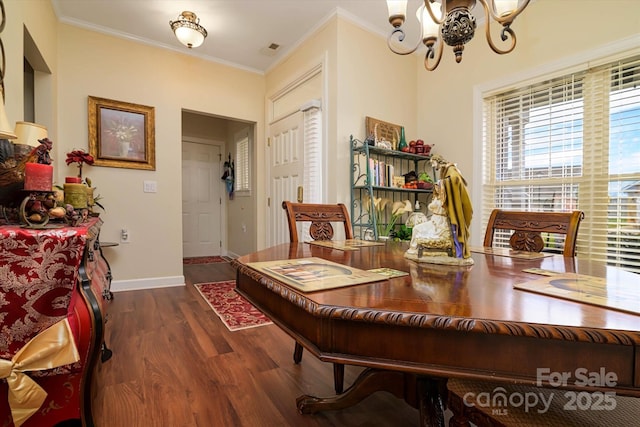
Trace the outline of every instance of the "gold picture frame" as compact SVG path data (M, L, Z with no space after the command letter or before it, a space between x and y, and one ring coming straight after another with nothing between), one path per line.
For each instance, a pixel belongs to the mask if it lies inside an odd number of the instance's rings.
M88 100L89 141L89 151L95 160L94 165L99 166L151 170L155 170L155 132L154 128L155 112L154 107L90 96Z

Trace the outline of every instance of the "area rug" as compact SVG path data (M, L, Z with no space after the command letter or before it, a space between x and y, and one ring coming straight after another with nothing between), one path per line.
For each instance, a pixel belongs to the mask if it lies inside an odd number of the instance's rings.
M235 291L235 280L228 281L204 283L194 285L199 292L230 331L234 331L272 324L268 317L267 317L250 303L243 297Z
M227 257L215 256L209 256L205 257L193 257L183 258L183 264L204 264L215 263L228 262L231 260Z

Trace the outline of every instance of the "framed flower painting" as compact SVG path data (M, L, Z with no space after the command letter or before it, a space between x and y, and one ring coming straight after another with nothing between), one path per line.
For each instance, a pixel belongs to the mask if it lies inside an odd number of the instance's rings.
M155 141L154 118L154 107L90 96L88 102L89 124L89 150L95 161L94 165L101 166L151 170L155 170Z

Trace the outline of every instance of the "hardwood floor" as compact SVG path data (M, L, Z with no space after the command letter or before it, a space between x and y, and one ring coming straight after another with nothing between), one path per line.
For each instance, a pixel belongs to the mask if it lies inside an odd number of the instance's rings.
M141 291L117 292L109 305L106 329L106 342L114 356L98 368L93 400L94 416L97 427L212 426L418 426L418 411L388 393L379 392L348 409L309 415L298 415L295 400L301 394L333 396L333 367L305 352L301 365L295 365L292 360L294 341L274 324L233 332L229 332L192 285L198 283L235 279L235 272L228 263L184 265L187 286ZM361 369L347 366L345 370L345 388L351 384Z

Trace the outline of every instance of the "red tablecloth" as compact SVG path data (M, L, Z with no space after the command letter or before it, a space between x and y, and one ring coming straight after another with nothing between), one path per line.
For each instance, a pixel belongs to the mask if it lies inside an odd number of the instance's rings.
M18 226L0 226L0 358L9 359L32 338L41 331L70 315L70 304L73 290L77 285L78 271L90 228L100 221L97 217L91 219L77 227L64 226L60 228L40 229L31 229ZM73 320L70 325L75 329Z

